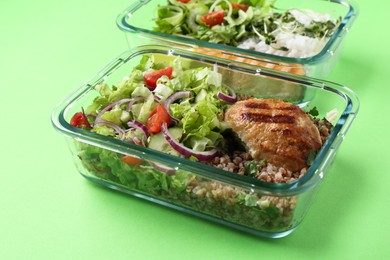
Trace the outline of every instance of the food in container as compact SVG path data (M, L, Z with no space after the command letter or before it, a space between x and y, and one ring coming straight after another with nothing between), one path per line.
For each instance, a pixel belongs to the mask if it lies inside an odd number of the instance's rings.
M358 13L356 4L350 1L286 1L282 0L274 1L219 0L215 1L206 0L190 1L167 0L163 1L137 1L118 16L117 23L120 29L126 32L130 46L136 46L149 40L181 45L185 45L190 49L196 52L215 55L233 60L299 74L320 77L325 77L331 70L341 52L340 44L351 26ZM151 17L149 22L143 17Z
M233 64L228 60L193 53L179 49L172 49L162 46L142 46L124 53L93 79L61 103L53 112L53 125L66 136L77 167L81 174L92 181L186 212L261 236L278 237L291 233L301 222L313 197L358 109L358 101L353 92L339 85L286 74L270 70L259 70L251 65ZM240 131L240 123L261 127L267 124L268 130L259 133L269 137L264 142L270 141L280 147L288 148L277 135L283 135L298 146L307 149L289 162L291 151L283 153L264 145L259 149L250 143L254 140L246 136L252 131ZM232 119L238 110L243 111L239 120ZM310 135L314 141L307 143L306 138ZM284 91L288 87L300 91ZM331 110L331 116L325 114ZM291 163L295 159L299 164Z
M299 58L304 58L316 55L322 50L341 22L341 17L334 18L328 13L321 13L303 9L296 9L280 10L274 7L277 1L255 1L243 0L239 1L219 0L215 1L205 0L190 1L168 0L166 5L158 6L157 13L155 31L176 35L188 36L200 40L237 47L280 56Z

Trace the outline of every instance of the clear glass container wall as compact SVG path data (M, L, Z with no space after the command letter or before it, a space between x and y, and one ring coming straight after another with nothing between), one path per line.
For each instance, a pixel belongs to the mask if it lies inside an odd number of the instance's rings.
M65 135L77 169L83 176L92 181L154 202L260 236L273 237L282 237L292 232L302 221L327 170L338 148L345 136L358 110L359 102L354 93L347 88L337 84L238 63L233 63L229 60L193 53L186 50L175 49L157 46L141 46L123 53L86 84L73 93L57 106L53 113L52 121L55 128ZM265 98L269 97L287 100L304 108L316 106L322 118L329 110L337 111L333 130L305 176L293 183L268 183L232 173L203 164L135 145L116 139L96 134L86 130L73 127L68 123L74 113L89 105L98 94L93 87L103 82L113 86L131 72L143 55L153 55L160 60L171 60L180 56L186 66L195 67L216 66L223 75L224 83L228 84L238 93L244 93ZM129 154L142 160L139 164L131 165L124 163L121 158Z

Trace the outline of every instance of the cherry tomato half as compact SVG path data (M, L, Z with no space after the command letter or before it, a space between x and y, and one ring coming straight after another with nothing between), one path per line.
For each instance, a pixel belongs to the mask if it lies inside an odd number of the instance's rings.
M152 133L157 133L161 131L161 127L163 123L167 123L167 127L170 123L170 115L162 104L159 104L153 111L149 117L146 124L147 129Z
M240 9L244 11L245 12L248 10L249 6L250 5L240 4L236 4L232 3L232 8L235 9Z
M178 0L178 1L183 3L187 3L191 0Z
M220 11L216 11L209 13L208 13L202 16L201 19L205 24L212 27L213 26L221 24L223 22L224 18L225 15L223 10L218 10Z
M169 78L173 77L172 76L172 71L173 71L172 67L167 67L159 70L157 70L145 73L144 76L144 80L148 87L152 90L157 87L156 86L157 80L161 77L165 75L166 76Z
M76 127L79 128L91 129L90 123L89 123L87 118L83 112L78 112L74 114L70 121L70 123L71 125Z
M121 160L126 163L130 165L135 165L139 164L143 162L143 160L137 157L129 155L127 155L123 157L122 156Z

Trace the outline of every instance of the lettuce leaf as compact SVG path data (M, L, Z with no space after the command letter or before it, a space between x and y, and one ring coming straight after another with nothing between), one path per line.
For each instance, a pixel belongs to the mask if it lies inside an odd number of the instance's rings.
M222 1L202 0L192 1L185 3L175 0L169 0L168 4L158 6L157 13L157 17L154 19L156 26L154 30L160 32L171 34L176 34L187 35L196 39L226 45L237 46L240 41L249 34L245 27L249 28L255 16L264 16L271 13L275 0L234 0L228 1L232 3L248 5L249 7L246 12L240 9L233 9L232 12L228 11L231 6L226 1ZM209 26L204 23L200 17L208 13L213 5L213 10L226 10L224 20L221 24L213 26Z
M175 34L180 33L182 32L181 25L182 25L185 18L185 9L179 8L181 7L170 5L166 5L168 6L159 6L157 10L157 18L155 21L157 26L159 26L155 29L157 30L164 33Z
M79 142L76 142L77 154L84 168L91 172L98 178L119 182L127 187L149 192L153 194L159 194L163 191L167 192L170 194L178 194L185 190L189 182L193 180L195 176L186 172L179 170L173 175L168 175L157 170L146 161L139 165L130 165L122 161L121 159L124 155L105 149L91 145Z

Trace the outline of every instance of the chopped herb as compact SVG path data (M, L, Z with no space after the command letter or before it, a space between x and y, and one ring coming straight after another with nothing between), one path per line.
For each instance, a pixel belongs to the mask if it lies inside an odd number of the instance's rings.
M258 162L254 161L249 161L245 163L244 168L245 168L244 175L251 177L256 177L258 173L260 168L263 167L263 166L265 162L263 161Z
M318 113L317 107L313 107L308 113L312 116L315 117L319 115L319 111Z

